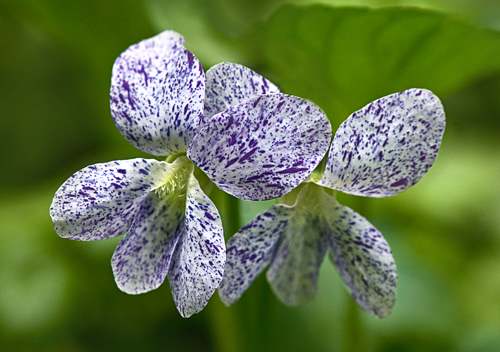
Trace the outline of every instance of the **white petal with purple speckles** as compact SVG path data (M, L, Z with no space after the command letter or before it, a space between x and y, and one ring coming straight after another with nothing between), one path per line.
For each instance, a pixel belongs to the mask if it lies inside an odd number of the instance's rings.
M389 246L380 233L365 219L350 209L341 205L322 188L313 183L307 183L299 190L294 207L276 205L259 215L229 240L227 258L224 277L219 288L219 294L226 305L230 305L236 301L268 263L272 263L266 275L273 289L280 300L289 305L298 305L316 296L319 268L329 247L336 256L330 255L348 289L362 308L376 317L384 317L390 314L396 298L396 284L397 278L396 267Z
M204 118L206 119L231 107L248 99L259 95L276 93L280 93L279 89L272 83L254 71L244 66L226 62L215 65L206 72L206 88Z
M314 298L317 294L317 284L320 266L325 256L328 246L327 238L330 230L325 218L325 211L324 197L328 197L321 188L313 184L306 184L300 191L288 224L283 228L278 248L266 276L274 292L281 301L288 305L295 306L306 302Z
M187 191L187 198L185 218L185 230L178 243L172 259L168 277L176 306L182 316L187 317L199 312L205 307L208 301L215 291L222 278L226 256L222 225L220 217L214 204L202 191L196 178L191 174Z
M188 149L188 156L221 189L241 199L248 200L265 200L280 197L293 189L311 173L321 160L327 151L331 136L331 126L325 114L312 102L293 96L281 94L272 94L252 98L232 107L204 122Z
M380 232L376 229L364 218L349 208L337 203L330 217L326 218L334 232L329 238L331 250L330 258L337 268L343 280L353 297L362 308L375 317L380 318L388 316L391 312L396 300L396 289L397 275L395 262L388 244Z
M439 99L430 91L423 89L411 89L400 93L393 94L377 100L354 113L339 127L331 147L323 178L319 181L320 185L336 189L346 193L365 196L384 197L400 193L418 182L433 164L437 156L445 127L445 117L443 107Z
M284 205L274 205L264 212L260 214L230 238L227 244L226 261L223 278L218 289L219 295L224 304L229 306L237 301L250 285L258 274L269 264L273 257L280 235L290 219L292 213L290 208Z
M93 241L119 236L128 230L143 200L150 191L160 187L168 176L168 164L154 160L132 159L99 164L89 166L72 175L56 192L50 210L55 230L59 236L76 240Z
M141 205L129 231L116 248L111 262L118 287L123 291L132 294L143 293L157 288L162 284L167 274L175 246L185 227L184 222L185 214L187 181L183 184L179 184L168 191L160 189L150 192ZM186 157L176 159L171 168L177 170L168 176L174 180L188 180L193 171L193 165Z
M139 149L154 155L169 155L185 151L194 135L203 116L205 85L205 77L201 65L195 56L183 47L184 38L176 32L166 31L154 37L140 42L130 47L118 57L113 66L110 95L111 113L120 132L130 143Z

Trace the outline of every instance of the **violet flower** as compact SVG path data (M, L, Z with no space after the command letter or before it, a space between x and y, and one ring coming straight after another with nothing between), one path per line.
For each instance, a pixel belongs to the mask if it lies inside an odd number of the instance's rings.
M125 234L115 251L111 262L117 286L126 293L136 294L156 289L168 277L175 304L183 318L202 311L222 279L226 255L221 219L215 205L203 191L194 173L197 164L222 189L242 199L259 200L279 197L294 189L316 167L327 150L331 135L331 127L324 113L312 103L300 98L282 94L273 84L249 69L235 64L225 63L214 66L205 74L197 58L184 47L184 38L176 32L167 31L132 46L119 56L113 67L110 96L111 112L116 125L126 140L139 149L155 156L168 156L167 161L148 159L120 160L89 166L75 173L56 192L50 211L56 232L60 237L85 241L103 240Z
M281 199L286 204L277 204L257 216L230 239L227 244L227 257L224 276L219 288L219 294L223 302L228 306L236 302L258 274L268 265L267 278L273 290L280 300L291 306L300 304L313 298L317 292L317 281L320 266L327 252L332 263L336 266L347 289L362 308L373 316L380 318L390 315L396 299L396 266L389 246L380 232L364 218L351 209L341 205L335 199L334 190L360 196L375 197L385 197L397 194L417 183L433 164L437 156L445 126L445 116L441 102L432 92L422 89L411 89L378 99L350 116L339 128L332 143L323 175L318 177L314 174L305 183Z

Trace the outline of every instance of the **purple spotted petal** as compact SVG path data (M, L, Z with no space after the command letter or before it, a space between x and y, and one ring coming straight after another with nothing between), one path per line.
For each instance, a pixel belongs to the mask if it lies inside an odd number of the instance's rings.
M380 318L388 316L391 312L396 300L396 287L397 277L396 266L388 244L380 232L376 229L364 218L352 210L337 203L331 217L327 218L334 233L329 239L332 252L330 258L337 268L343 280L356 302L366 311L375 317Z
M379 197L389 196L402 192L418 182L433 164L437 156L445 126L445 117L442 104L432 92L424 89L411 89L400 93L393 94L377 100L351 115L338 129L331 147L324 175L318 184L351 194L364 196Z
M172 294L178 310L183 317L187 317L199 312L203 309L221 281L223 273L226 255L221 219L215 206L209 198L202 191L195 177L191 175L188 186L185 219L185 230L179 241L173 256L168 277L170 283Z
M265 200L280 197L293 189L310 174L322 159L328 148L331 136L331 126L325 114L313 103L297 97L281 94L272 94L252 98L232 107L204 122L188 149L188 156L221 189L241 199L248 200Z
M226 62L215 65L206 72L206 89L204 118L207 119L247 99L260 95L276 93L280 93L279 89L272 83L254 71L244 66Z
M128 230L139 208L141 203L149 192L161 186L168 173L168 163L153 160L133 159L105 163L89 166L72 175L56 192L50 210L55 230L59 236L76 240L90 241L101 240L118 236L122 234Z
M219 295L224 304L229 306L236 302L260 273L270 262L277 246L279 237L289 221L291 214L290 208L283 205L275 205L270 207L267 211L260 214L230 238L227 244L227 255L223 278L218 289Z
M119 288L125 292L132 294L142 293L155 289L162 284L167 274L170 262L175 246L185 227L184 222L185 214L187 181L192 174L194 165L185 157L179 157L172 164L168 164L169 173L166 184L149 194L142 203L129 231L119 244L112 258L112 265L115 279Z
M140 42L130 47L118 57L113 66L110 95L111 113L120 132L134 147L153 155L169 155L181 152L185 152L194 135L203 115L205 88L205 79L203 70L197 58L183 46L185 38L172 31L166 31L154 37Z
M330 230L324 217L332 214L325 214L323 197L328 197L321 188L312 184L307 184L299 194L288 224L282 231L280 242L270 267L266 275L273 290L279 299L287 305L294 306L304 303L314 298L317 294L317 283L321 264L328 248L328 235Z

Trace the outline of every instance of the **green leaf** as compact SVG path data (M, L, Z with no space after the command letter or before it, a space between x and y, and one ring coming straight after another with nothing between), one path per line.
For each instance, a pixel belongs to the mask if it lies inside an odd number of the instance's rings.
M356 110L376 99L389 94L411 88L428 88L441 98L461 88L470 81L480 78L500 69L500 33L475 27L446 14L409 8L389 8L379 9L357 8L334 8L317 5L308 7L283 6L267 21L261 24L245 37L262 68L269 71L269 77L277 83L284 92L312 100L325 110L333 124L338 124Z

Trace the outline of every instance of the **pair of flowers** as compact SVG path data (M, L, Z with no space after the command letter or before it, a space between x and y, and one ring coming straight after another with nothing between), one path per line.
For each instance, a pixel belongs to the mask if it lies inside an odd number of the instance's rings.
M236 301L259 273L270 263L267 276L277 296L287 304L298 304L314 296L319 266L329 248L331 258L353 296L365 310L378 318L389 314L395 300L396 270L389 248L382 235L361 216L337 203L331 193L322 189L335 189L364 196L386 196L398 193L416 183L435 161L444 129L444 114L439 100L429 91L413 89L380 99L349 117L339 129L330 147L331 127L327 117L315 104L300 98L283 94L269 81L247 68L225 62L210 68L205 75L197 58L183 46L184 38L173 31L167 31L130 47L117 59L113 67L110 99L112 116L122 135L136 148L156 156L168 156L167 161L148 159L123 160L89 166L72 175L56 192L50 211L56 232L62 237L78 240L100 240L118 236L126 232L112 257L112 267L118 287L128 293L135 294L154 290L168 277L175 304L183 318L200 312L218 287L221 299L228 305ZM278 204L259 215L229 240L226 252L221 221L216 207L202 189L195 175L199 168L221 189L241 199L257 201L282 197L287 204ZM323 176L318 179L311 175L330 148Z

